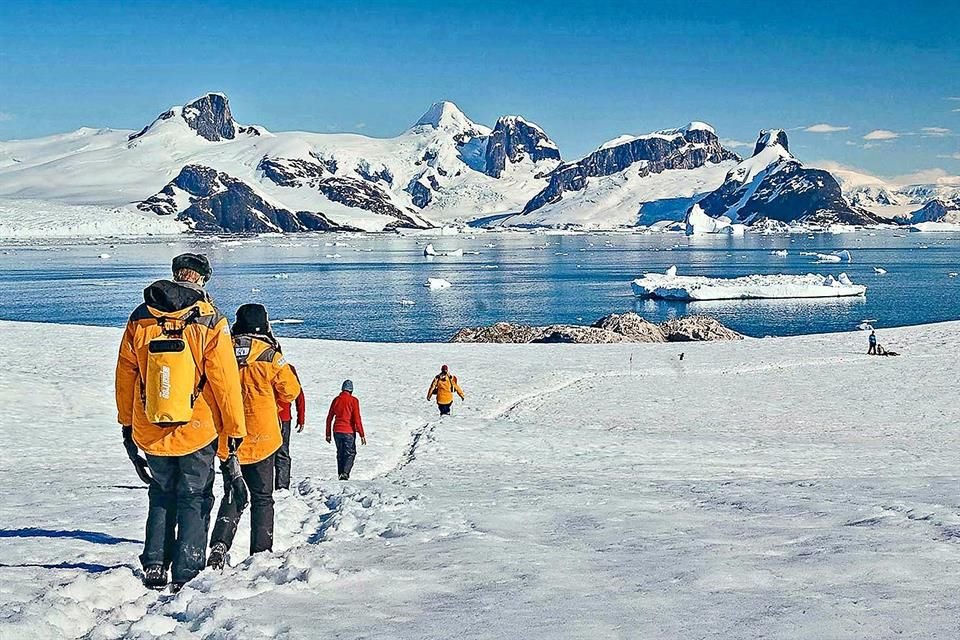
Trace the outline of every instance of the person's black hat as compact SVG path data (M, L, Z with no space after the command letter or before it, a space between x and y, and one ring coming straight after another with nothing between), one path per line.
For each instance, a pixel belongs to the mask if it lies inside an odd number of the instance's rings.
M231 329L234 334L249 334L270 335L270 330L267 311L263 305L254 303L250 303L239 306L236 315L236 321Z
M212 275L212 269L206 256L202 254L185 253L175 257L172 262L172 271L175 274L182 269L187 269L195 272L201 275L205 280L209 280Z

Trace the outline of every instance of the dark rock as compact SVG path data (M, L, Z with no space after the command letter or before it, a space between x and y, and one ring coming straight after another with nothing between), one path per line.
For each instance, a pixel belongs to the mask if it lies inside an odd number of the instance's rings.
M839 183L828 171L806 168L795 158L787 153L775 157L767 168L747 182L748 168L742 164L729 172L723 184L697 203L707 215L712 217L727 216L736 222L748 224L760 220L772 220L786 223L797 222L820 225L839 223L855 225L872 224L881 221L865 209L851 206L844 198ZM781 130L763 130L756 144L756 154L777 144L787 151L787 135Z
M383 181L392 187L394 178L393 174L386 166L382 165L375 169L370 165L368 161L364 160L357 165L356 172L365 179L371 182Z
M652 324L633 312L622 314L613 314L599 320L590 326L566 325L532 326L502 322L487 327L467 328L456 333L450 342L465 343L574 343L585 344L636 343L661 343L669 341L689 341L742 339L741 335L725 327L714 319L703 316L693 316L669 321L661 325Z
M418 176L412 179L404 190L411 195L411 199L414 205L421 209L425 208L432 200L433 192L441 187L436 177L431 173L424 171Z
M288 187L294 187L307 186L316 187L324 174L324 168L320 164L296 158L272 158L264 156L258 165L257 169L262 172L264 176L279 186Z
M236 135L236 125L232 117L227 97L222 94L210 93L184 106L183 111L183 117L189 127L202 137L210 141L216 141L234 139Z
M528 157L533 162L544 160L560 160L559 150L542 129L517 116L505 116L498 120L492 133L487 139L485 158L485 173L498 179L508 163L517 163Z
M960 195L952 200L934 199L929 201L921 208L909 214L903 222L907 224L913 224L925 222L937 222L960 223Z
M585 189L587 178L616 174L635 165L646 175L672 169L692 169L728 160L739 160L738 156L722 147L715 133L711 130L698 127L688 127L635 138L599 149L577 162L562 164L551 173L549 185L525 205L522 213L527 214L544 206L561 200L564 192Z
M295 212L273 206L258 195L245 183L222 172L200 165L187 165L161 192L140 203L137 208L161 215L177 215L177 219L185 222L196 231L222 233L243 233L345 230L320 213L303 211ZM178 212L176 203L179 191L189 195L190 206Z

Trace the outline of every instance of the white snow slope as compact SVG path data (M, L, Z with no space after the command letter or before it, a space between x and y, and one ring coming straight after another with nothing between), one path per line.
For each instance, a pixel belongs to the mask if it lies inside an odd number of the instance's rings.
M881 331L880 342L904 354L898 358L867 357L865 333L677 345L383 345L284 340L287 357L299 365L311 407L307 431L293 436L295 492L278 496L275 552L246 559L247 528L241 529L231 565L223 574L205 572L174 597L143 590L134 572L147 498L124 454L113 414L112 375L119 330L1 322L7 345L0 353L0 478L4 498L0 505L0 638L453 638L625 638L942 639L956 636L960 625L960 517L956 509L960 352L957 323ZM360 448L354 481L334 481L334 453L322 438L322 410L347 375L355 380L371 444ZM466 388L467 402L441 423L422 396L440 362L448 362Z
M483 145L474 138L459 148L457 141L490 134L490 129L472 122L450 101L433 104L416 124L395 138L378 139L355 134L324 134L301 132L272 133L261 127L252 128L260 134L238 133L234 139L211 142L201 137L180 117L183 107L172 107L173 117L156 119L142 136L128 143L132 130L82 128L74 132L30 140L0 142L0 202L7 200L75 205L134 208L135 204L157 193L188 164L198 164L222 171L252 187L255 192L273 205L291 210L320 211L336 222L375 231L396 220L329 200L313 187L279 187L257 169L263 158L336 164L336 176L364 180L364 175L390 175L390 185L386 178L373 180L398 208L415 210L430 220L458 219L519 209L547 183L533 175L549 171L557 161L507 163L505 174L497 180L472 167L482 162ZM423 212L413 206L407 186L415 180L435 181L439 188ZM16 218L7 219L5 209L0 222L9 227L19 222Z

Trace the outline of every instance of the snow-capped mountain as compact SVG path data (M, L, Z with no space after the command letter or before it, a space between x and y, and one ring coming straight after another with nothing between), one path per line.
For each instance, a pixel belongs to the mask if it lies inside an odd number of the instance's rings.
M688 231L694 232L705 227L708 233L730 223L750 224L771 221L786 223L800 222L819 225L841 224L865 224L879 222L878 218L864 209L852 206L844 198L838 181L826 170L806 168L790 153L787 133L779 128L761 131L752 156L742 161L727 174L722 185L690 208L686 217ZM712 221L720 221L719 227Z
M960 196L956 196L951 200L934 199L929 201L921 208L915 211L901 222L908 224L914 224L930 222L939 223L960 224Z
M559 163L559 151L543 130L517 116L500 118L494 130L473 122L451 102L435 102L412 127L395 138L379 139L354 134L274 133L262 127L241 125L234 119L227 96L213 92L179 107L170 108L140 131L82 129L69 134L41 139L0 143L0 198L65 205L96 205L140 211L141 215L171 217L196 230L242 232L348 229L379 230L402 227L427 228L442 220L517 210L547 184L544 176Z
M550 174L547 186L527 203L520 214L502 220L499 224L518 225L534 225L623 226L667 218L679 219L692 200L718 186L726 172L740 158L721 146L713 128L703 122L693 122L682 128L663 130L639 136L627 135L613 139L578 161L561 164Z

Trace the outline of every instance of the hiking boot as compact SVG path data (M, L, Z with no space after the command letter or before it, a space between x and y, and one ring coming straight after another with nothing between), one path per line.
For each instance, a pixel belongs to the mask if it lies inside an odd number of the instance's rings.
M223 542L218 542L211 547L207 563L207 567L215 570L222 571L225 567L227 556L227 547Z
M349 480L349 475L344 473L339 475L339 480Z
M167 586L168 581L167 572L162 565L152 565L144 568L143 574L143 583L146 588L160 590Z

